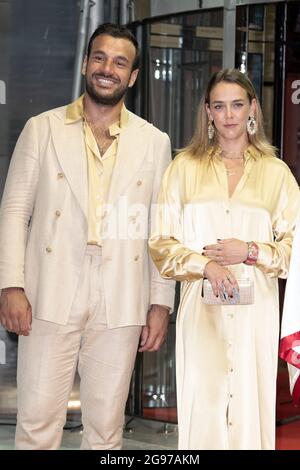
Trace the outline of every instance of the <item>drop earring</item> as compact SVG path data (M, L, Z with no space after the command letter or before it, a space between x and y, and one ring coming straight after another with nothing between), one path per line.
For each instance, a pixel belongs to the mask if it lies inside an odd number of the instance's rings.
M249 118L247 122L247 131L249 135L254 135L257 131L257 124L256 120L254 116L249 116Z
M215 133L215 129L213 125L213 121L209 121L208 126L207 133L208 131L208 137L209 141L212 141L214 137Z

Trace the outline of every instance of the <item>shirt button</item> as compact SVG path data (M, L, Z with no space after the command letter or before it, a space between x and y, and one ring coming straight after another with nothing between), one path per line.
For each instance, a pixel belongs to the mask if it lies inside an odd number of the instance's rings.
M228 423L230 427L231 426L234 424L231 422Z
M137 186L141 186L142 185L142 181L140 180L137 181Z
M61 213L59 210L56 210L55 215L58 217L60 217Z
M230 372L232 373L234 369L232 368L230 368Z
M139 255L136 255L134 258L135 262L136 261L139 259Z
M231 397L229 398L233 398L233 394L228 395Z
M229 214L230 212L230 210L228 209L226 209L226 214Z
M50 247L46 247L46 251L47 253L51 253L52 252L52 248Z
M233 319L234 318L234 314L229 314L230 319Z
M57 179L60 179L64 177L64 174L60 172L58 173L57 174Z
M232 342L228 342L228 347L231 347L232 346Z

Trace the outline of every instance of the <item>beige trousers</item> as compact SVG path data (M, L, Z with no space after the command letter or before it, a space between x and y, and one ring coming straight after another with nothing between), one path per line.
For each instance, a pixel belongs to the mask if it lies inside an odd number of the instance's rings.
M102 294L103 284L101 265L101 249L95 246L88 246L77 292L72 308L68 324L64 326L49 322L33 319L32 330L28 337L21 336L19 340L17 381L18 385L18 409L16 435L16 449L59 449L65 422L69 396L72 389L77 363L80 377L80 390L83 430L82 449L120 449L122 445L122 432L126 402L141 330L141 326L134 326L112 329L107 328L104 298Z

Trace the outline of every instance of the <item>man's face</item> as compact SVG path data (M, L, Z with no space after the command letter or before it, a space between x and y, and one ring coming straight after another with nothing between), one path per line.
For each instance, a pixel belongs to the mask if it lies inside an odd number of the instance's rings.
M100 35L93 40L90 56L85 58L82 72L85 76L86 91L90 97L95 103L110 106L116 105L124 96L128 88L133 86L139 70L132 71L132 67L135 57L136 51L134 46L128 39L115 38L108 35Z

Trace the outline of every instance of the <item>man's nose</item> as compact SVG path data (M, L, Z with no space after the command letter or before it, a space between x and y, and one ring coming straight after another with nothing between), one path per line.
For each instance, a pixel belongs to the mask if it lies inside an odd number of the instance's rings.
M103 68L104 72L110 74L108 73L112 73L113 69L113 61L109 59L107 59L103 64Z

